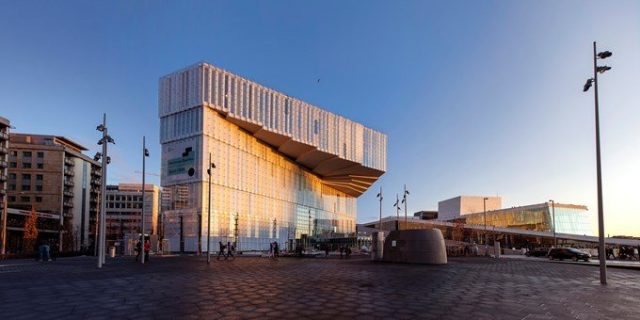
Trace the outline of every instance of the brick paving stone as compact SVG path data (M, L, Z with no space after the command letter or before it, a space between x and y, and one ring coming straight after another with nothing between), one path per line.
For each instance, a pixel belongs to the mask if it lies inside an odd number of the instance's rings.
M24 263L0 268L0 279L0 319L74 319L78 318L199 319L430 319L640 319L640 270L609 269L609 285L599 285L597 268L570 264L557 264L515 260L494 260L483 258L452 258L446 266L431 266L373 263L365 259L281 259L277 262L256 258L239 258L230 262L215 262L208 266L201 257L157 257L143 266L128 259L110 259L102 270L96 269L94 257L60 259L53 263Z

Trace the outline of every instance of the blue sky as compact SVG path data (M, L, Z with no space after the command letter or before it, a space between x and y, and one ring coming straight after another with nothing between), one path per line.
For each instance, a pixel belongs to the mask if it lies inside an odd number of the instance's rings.
M605 216L607 233L640 236L640 211L637 204L640 176L640 104L637 78L640 73L640 1L505 1L401 2L330 1L310 3L297 1L189 2L127 1L92 3L81 1L46 2L0 1L0 115L9 118L17 131L65 135L97 151L95 126L107 111L110 130L118 144L112 149L111 183L139 180L140 160L138 156L142 134L150 141L149 172L159 172L157 93L158 77L194 63L204 60L384 132L389 136L388 172L359 201L359 222L377 218L378 204L374 196L381 184L385 191L384 214L394 214L391 200L406 182L410 191L409 212L437 208L437 201L458 195L502 195L504 207L524 205L553 199L560 203L587 204L595 219L596 205L593 94L580 91L592 71L592 40L615 53L608 63L613 67L600 81Z

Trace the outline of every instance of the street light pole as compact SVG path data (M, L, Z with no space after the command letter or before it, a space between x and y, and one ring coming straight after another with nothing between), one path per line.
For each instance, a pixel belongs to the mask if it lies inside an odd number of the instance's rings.
M557 247L557 238L556 231L557 229L555 211L555 201L552 200L552 206L553 220L553 224L554 242L554 247Z
M408 214L407 205L407 195L409 195L409 192L406 187L406 183L404 186L403 200L401 201L404 203L405 209L404 208L405 214L405 229L407 225L407 212Z
M488 238L487 225L486 206L486 202L488 199L489 198L485 197L483 199L483 203L484 221L484 231L485 235L484 239L485 243L485 248L488 244Z
M101 184L100 206L99 229L99 240L97 244L99 246L98 253L98 268L101 268L105 261L106 229L106 192L107 170L107 166L109 163L108 150L107 143L115 143L113 139L108 134L108 130L106 124L106 114L103 114L103 123L97 127L97 130L102 132L103 136L101 140L97 143L102 146L102 152L100 155L102 161L101 164L102 177Z
M150 154L146 148L146 138L144 135L143 138L142 171L142 201L141 224L141 228L142 240L141 246L142 250L141 257L141 262L143 265L145 260L145 256L144 247L146 242L145 235L145 188L146 190L145 183L145 169L146 157Z
M399 229L399 209L400 211L399 197L397 193L396 196L396 202L394 203L394 207L396 207L396 217L397 215L396 222L396 231L400 230Z
M603 200L602 183L601 160L600 134L599 115L598 81L598 73L603 73L611 69L611 67L605 66L598 66L597 59L605 59L613 55L608 51L597 53L596 41L593 41L593 78L588 79L584 86L583 91L587 92L593 83L594 88L595 118L596 157L598 210L599 253L600 271L600 280L601 284L606 285L606 260L604 232Z
M209 180L208 183L208 216L207 225L208 223L207 230L207 264L210 264L210 237L211 215L211 181L212 169L216 167L215 166L212 161L212 157L210 151L209 154L209 162L207 171Z
M382 206L383 194L382 187L380 187L380 191L377 195L377 196L379 199L379 222L378 229L381 230L382 230Z

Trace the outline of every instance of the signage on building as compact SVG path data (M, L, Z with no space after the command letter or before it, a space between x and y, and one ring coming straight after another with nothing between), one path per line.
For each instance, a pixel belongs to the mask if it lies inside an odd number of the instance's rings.
M169 176L183 174L187 173L190 168L191 170L194 166L194 153L191 148L187 148L180 158L168 159L168 170L167 175Z

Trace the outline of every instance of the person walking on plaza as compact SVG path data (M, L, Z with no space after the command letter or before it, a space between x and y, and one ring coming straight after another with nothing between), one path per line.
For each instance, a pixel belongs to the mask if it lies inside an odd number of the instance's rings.
M229 258L234 258L233 251L234 251L234 247L232 245L230 241L227 244L227 257L224 259L227 260Z
M325 257L328 258L329 256L329 254L330 248L328 244L325 244Z
M138 262L142 253L142 244L141 240L138 240L136 243L135 250L136 254L135 261Z
M150 240L146 240L144 244L144 256L145 262L148 262L149 260L150 244Z
M274 259L277 259L279 256L279 246L277 241L274 241L273 246L274 255Z
M346 246L345 251L345 255L347 259L349 259L352 252L351 248L349 247L351 246Z
M221 242L223 241L219 241L219 250L217 258L217 260L220 260L221 255L222 256L226 259L227 259L227 256L225 254L225 245Z

